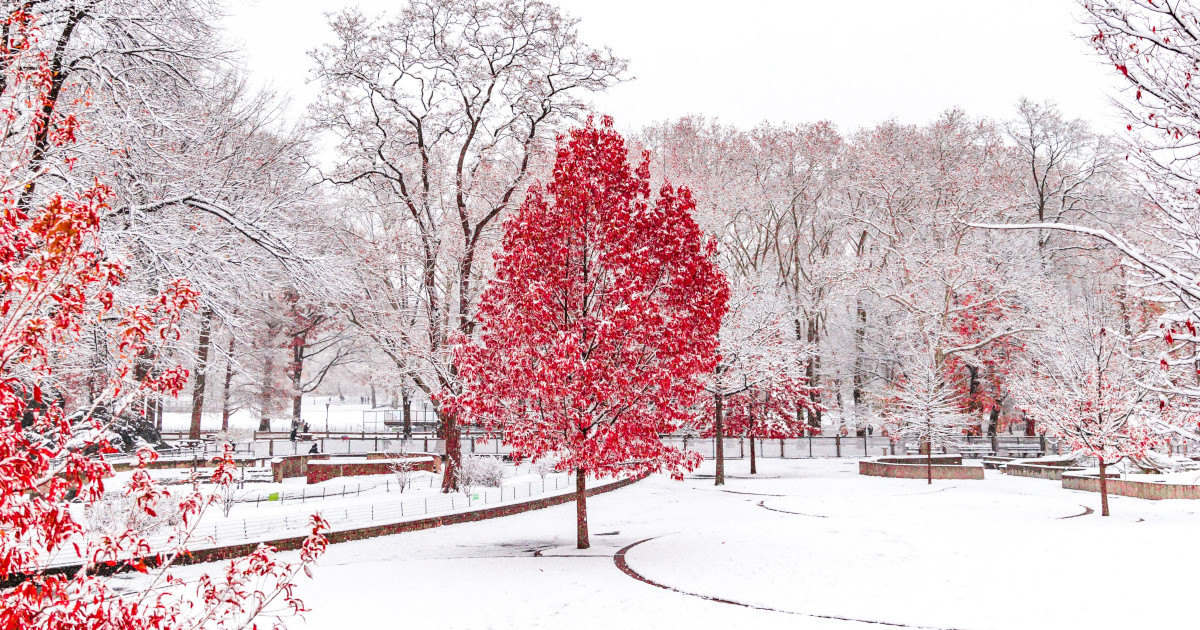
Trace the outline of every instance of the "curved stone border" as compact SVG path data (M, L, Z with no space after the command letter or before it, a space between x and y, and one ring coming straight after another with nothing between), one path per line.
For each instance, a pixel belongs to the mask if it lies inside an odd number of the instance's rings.
M616 567L627 575L641 582L669 591L718 603L727 604L755 610L759 610L804 617L853 622L903 628L915 628L929 630L961 630L953 628L941 628L933 626L917 626L894 622L810 613L804 613L761 606L685 591L653 581L638 573L630 567L626 559L627 552L637 546L658 538L652 537L631 544L621 549L613 556Z
M881 458L874 460L859 460L859 475L911 479L925 479L929 473L923 457L919 458ZM934 456L931 474L933 479L946 480L984 480L984 468L980 466L963 466L961 456Z
M1004 474L1015 476L1053 480L1061 480L1064 473L1080 471L1084 468L1061 465L1044 464L1017 462L1010 462L999 467Z
M1200 485L1192 485L1157 483L1114 478L1110 477L1107 481L1107 490L1110 495L1117 495L1152 500L1179 499L1200 499ZM1062 477L1062 488L1067 489L1099 492L1099 476L1066 473Z
M417 531L448 525L492 519L554 506L574 501L575 493L570 492L535 500L390 524L372 526L327 532L326 539L332 544ZM248 555L257 549L260 544L266 544L280 551L300 549L307 536L294 536L281 539L192 550L176 558L174 565L188 565L225 560ZM620 489L645 478L649 475L642 475L587 489L588 497ZM112 566L94 566L92 573L98 575L108 575L132 570L128 564L119 564ZM80 570L81 565L66 565L47 568L42 574L72 574ZM8 579L0 581L0 588L11 588L29 578L23 575L10 575ZM155 567L158 562L157 557L141 558L147 567Z

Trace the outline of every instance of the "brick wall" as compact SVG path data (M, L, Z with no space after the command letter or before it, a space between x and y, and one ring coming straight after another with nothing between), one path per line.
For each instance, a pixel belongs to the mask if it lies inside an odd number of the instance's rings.
M306 477L308 473L308 462L314 460L322 460L331 458L329 454L302 454L298 455L282 456L273 458L271 462L274 483L281 483L285 478Z
M346 463L335 461L315 461L308 463L306 475L307 483L311 484L318 483L339 477L391 474L390 460L378 459L364 459L360 462ZM414 465L414 470L418 470L436 473L440 471L440 457L434 456L416 456L426 460L418 462Z

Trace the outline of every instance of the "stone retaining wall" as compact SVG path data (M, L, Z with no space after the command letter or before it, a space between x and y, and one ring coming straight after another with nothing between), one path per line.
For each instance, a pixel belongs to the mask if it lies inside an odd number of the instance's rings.
M1200 485L1188 485L1146 482L1108 478L1107 483L1107 489L1109 494L1152 500L1175 499L1200 499ZM1068 473L1062 476L1062 487L1066 489L1079 490L1094 492L1100 492L1099 476L1090 476L1078 475Z
M330 459L330 454L301 454L300 455L278 456L272 459L271 463L274 483L281 483L286 478L306 477L308 473L308 461Z
M1053 480L1062 480L1064 473L1069 472L1079 471L1084 469L1077 467L1068 467L1059 465L1031 464L1011 462L999 468L1005 473L1009 475Z
M927 461L931 461L935 465L962 465L962 454L946 454L940 455L934 454L930 456L922 455L896 456L879 457L874 460L881 463L902 464L911 464L918 463L924 465Z
M367 458L357 462L351 462L343 461L351 458L338 458L333 461L312 461L306 464L306 473L307 483L312 484L323 482L338 477L390 474L393 457L388 459L380 458ZM435 473L441 472L441 458L435 455L423 454L411 454L410 456L422 460L415 462L413 469Z
M926 479L928 472L925 463L917 463L914 458L904 458L908 461L900 462L877 460L860 460L859 465L859 475L912 479ZM932 478L946 480L984 480L984 470L982 466L962 466L960 456L957 463L936 463L938 458L934 457L935 462L932 468Z

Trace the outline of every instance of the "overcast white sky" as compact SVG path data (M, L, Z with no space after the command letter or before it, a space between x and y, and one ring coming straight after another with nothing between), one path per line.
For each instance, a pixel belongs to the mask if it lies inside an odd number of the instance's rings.
M616 117L619 128L635 128L653 121L697 113L746 127L764 120L802 122L829 119L845 132L895 117L903 122L926 122L948 107L960 106L972 114L1008 119L1019 96L1055 101L1068 116L1087 118L1102 132L1116 132L1118 127L1105 98L1118 84L1112 74L1076 36L1080 31L1074 16L1079 10L1073 0L745 0L674 2L658 0L560 0L557 4L581 20L580 32L588 44L609 46L619 55L630 59L635 79L595 98L595 109ZM403 0L231 0L227 35L244 49L244 63L255 80L292 96L296 108L312 98L315 87L305 83L310 64L306 51L331 38L323 14L357 4L368 16L394 10Z

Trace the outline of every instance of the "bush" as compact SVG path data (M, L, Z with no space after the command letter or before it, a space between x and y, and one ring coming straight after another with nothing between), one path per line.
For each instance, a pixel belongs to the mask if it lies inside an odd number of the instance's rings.
M465 493L470 494L475 487L501 487L504 476L504 466L499 457L468 455L461 459L460 464L455 472L459 486Z

